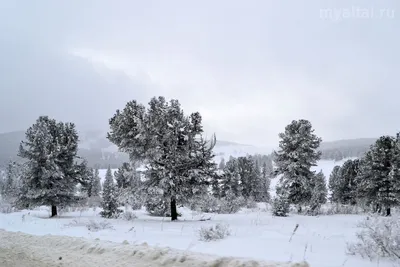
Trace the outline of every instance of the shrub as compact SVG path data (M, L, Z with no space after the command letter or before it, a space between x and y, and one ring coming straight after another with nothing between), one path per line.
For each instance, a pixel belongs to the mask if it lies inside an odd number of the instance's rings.
M15 210L14 209L11 204L8 203L4 201L0 201L0 213L4 213L6 214L11 213Z
M248 199L247 198L245 205L246 208L249 209L254 209L258 208L257 202L252 198Z
M110 222L105 221L101 221L99 222L91 220L86 224L87 229L90 231L95 232L106 229L113 229L113 227Z
M332 204L327 204L321 209L321 213L325 215L329 215L342 214L346 215L353 214L357 214L364 213L364 211L361 207L353 205Z
M122 213L121 218L124 220L128 221L132 221L138 218L136 214L130 211L125 211L127 212Z
M287 200L287 199L282 196L278 196L274 198L272 202L272 214L275 216L282 217L286 217L289 212L289 208L290 206Z
M214 226L208 227L201 227L199 231L199 240L202 241L206 241L206 242L219 240L223 239L231 234L231 232L229 228L229 225L224 225L219 223Z
M363 257L367 257L371 260L382 257L390 259L396 262L400 262L400 218L396 216L392 217L368 217L358 225L362 230L356 234L358 241L355 243L348 244L348 253L354 255L358 254Z

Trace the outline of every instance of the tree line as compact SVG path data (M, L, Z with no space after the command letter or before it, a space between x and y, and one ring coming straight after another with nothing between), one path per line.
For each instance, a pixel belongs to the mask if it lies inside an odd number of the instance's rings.
M104 184L100 183L98 169L89 168L86 160L77 154L79 137L73 123L58 122L46 116L41 116L26 132L25 140L21 142L18 155L25 160L21 165L10 164L0 184L2 197L8 197L16 208L30 208L43 205L51 206L52 216L57 216L57 208L80 203L99 205L103 208L101 215L107 218L118 217L121 212L120 206L137 209L144 205L150 214L168 216L175 221L179 218L178 207L184 205L212 212L230 213L256 202L271 202L274 215L286 216L290 205L296 205L298 212L315 215L328 198L325 174L311 170L321 158L321 152L317 150L323 140L315 134L310 122L306 120L293 120L280 135L279 150L268 156L258 155L234 158L216 164L213 151L216 141L215 135L209 140L204 139L201 114L197 112L188 115L184 113L178 100L167 101L164 97L153 97L146 106L134 100L128 102L122 110L117 110L109 121L110 129L106 137L129 157L129 162L124 163L113 175L110 166L107 170ZM398 205L400 188L399 184L400 142L398 137L381 137L360 161L348 161L341 167L336 167L329 178L330 201L353 205L363 203L381 211L384 207L389 215L391 206ZM271 199L270 184L273 177L279 178L275 198Z

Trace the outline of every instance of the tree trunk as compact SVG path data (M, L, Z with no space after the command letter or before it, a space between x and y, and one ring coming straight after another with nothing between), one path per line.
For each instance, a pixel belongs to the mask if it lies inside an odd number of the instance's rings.
M171 197L171 221L174 221L178 219L178 216L176 203L176 199L173 195L173 197Z
M53 217L57 216L57 206L51 206L51 217Z
M391 209L389 206L386 210L386 216L391 216Z

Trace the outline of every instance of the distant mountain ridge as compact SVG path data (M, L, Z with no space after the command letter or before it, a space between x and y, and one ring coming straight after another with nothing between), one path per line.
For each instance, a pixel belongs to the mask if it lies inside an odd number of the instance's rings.
M124 153L118 152L117 147L107 140L105 132L99 131L79 132L80 139L79 150L79 155L88 160L89 165L93 166L97 166L101 168L106 168L110 165L113 169L119 167L123 162L128 160L128 156ZM344 158L359 157L369 149L370 145L374 143L376 139L372 138L362 138L356 139L341 140L329 142L323 142L320 147L320 151L322 151L322 159L331 160L340 160ZM227 161L230 156L237 157L256 154L267 155L273 152L273 148L269 147L256 146L221 140L217 140L214 150L216 157L215 161L219 162L223 158ZM25 131L16 131L7 133L0 133L0 167L5 165L10 160L18 160L17 153L20 142L25 139Z

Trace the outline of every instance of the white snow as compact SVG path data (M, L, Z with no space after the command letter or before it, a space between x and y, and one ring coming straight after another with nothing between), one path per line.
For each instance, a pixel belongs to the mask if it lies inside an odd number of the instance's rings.
M9 231L0 233L0 261L8 257L10 261L24 255L34 255L30 264L35 260L41 263L33 266L43 267L56 261L54 257L62 256L65 266L129 266L127 262L137 262L137 266L239 266L232 257L252 259L259 264L247 266L291 266L282 264L268 265L261 261L274 262L306 262L312 267L375 267L379 263L346 254L347 243L355 240L355 233L359 230L355 225L366 217L362 215L334 215L313 217L309 216L291 215L285 218L273 217L266 207L261 206L257 209L243 211L233 215L204 214L191 211L187 209L180 209L182 216L178 222L170 222L168 218L151 217L143 210L135 211L138 218L132 221L116 220L106 220L112 225L112 229L106 229L95 232L89 231L86 225L91 221L101 222L105 220L98 215L100 210L89 209L61 214L58 218L49 219L49 209L45 207L8 214L0 214L0 228ZM223 240L211 242L199 242L198 231L203 226L220 223L229 224L232 234ZM339 162L321 161L316 170L322 169L327 178L334 166L343 164L344 160ZM380 259L379 267L389 267L393 264ZM217 257L226 257L221 265L216 264ZM21 232L37 236L31 237L20 233L14 235L9 232ZM297 223L298 229L289 243L290 238ZM125 240L132 245L122 245ZM141 251L139 254L132 255L134 251ZM45 236L49 234L58 236L57 237ZM199 219L210 218L204 222ZM140 245L144 242L150 246ZM179 261L183 256L184 262ZM112 259L117 261L111 264ZM106 243L110 241L117 243Z
M255 266L254 261L235 258L233 257L220 257L184 251L180 251L167 248L151 248L147 244L137 245L129 245L126 241L120 244L96 240L91 241L80 238L76 238L63 236L34 236L21 233L13 233L0 230L0 258L1 266L33 266L37 267L54 266L54 264L60 264L62 266L85 267L107 267L111 266L118 267L133 266L138 267L151 266L155 267L160 266L210 266L233 267L240 266L245 267ZM259 261L256 266L275 267L307 267L307 263L301 264L280 263L264 262Z
M163 248L168 247L191 253L201 253L212 254L222 257L236 257L253 259L258 261L291 262L308 262L310 266L327 267L347 266L352 267L376 267L376 263L353 256L346 255L345 250L347 242L354 240L357 222L363 219L361 215L337 215L316 217L293 215L286 218L272 217L270 212L262 209L252 210L244 210L237 214L228 215L206 214L200 214L184 209L179 210L184 214L179 222L171 222L167 219L148 216L143 210L135 212L139 217L133 221L107 220L114 228L93 232L89 231L86 226L91 220L104 221L98 214L99 210L89 210L72 212L63 214L58 218L48 219L49 211L46 207L32 211L25 211L9 214L0 214L0 228L12 232L22 232L39 236L43 236L48 234L61 236L82 237L92 241L96 239L111 241L121 243L125 240L131 244L141 244L145 242L155 248ZM219 222L228 223L232 231L232 235L223 240L212 242L201 242L198 238L198 230L204 225L213 225ZM67 243L77 239L60 239L60 250L75 255L79 252L69 251L68 246L72 249L78 245L71 246ZM16 237L11 237L16 247L21 245L35 239L20 240ZM56 249L56 245L47 240L51 237L45 237L44 241L36 242L49 242L49 249ZM299 227L291 242L288 242L297 223ZM388 267L392 265L381 260L380 267ZM90 245L84 245L85 251L90 251ZM201 218L212 218L208 221L200 221ZM116 253L117 258L124 257ZM101 262L103 256L99 256ZM129 253L125 257L130 257Z

